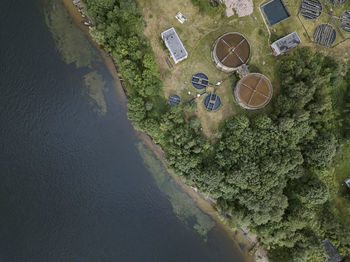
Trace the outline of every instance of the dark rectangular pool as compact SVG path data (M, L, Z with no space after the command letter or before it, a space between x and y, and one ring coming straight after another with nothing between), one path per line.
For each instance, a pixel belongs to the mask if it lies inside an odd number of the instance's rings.
M270 26L272 26L288 18L290 15L282 0L273 0L261 6L261 8Z

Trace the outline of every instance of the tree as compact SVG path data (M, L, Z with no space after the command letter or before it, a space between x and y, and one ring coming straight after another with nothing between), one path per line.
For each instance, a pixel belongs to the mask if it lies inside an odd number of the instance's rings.
M190 113L195 111L197 108L197 104L195 100L193 100L193 101L185 103L184 108L187 112L191 112Z
M198 117L194 116L189 119L189 123L190 127L194 129L198 129L201 125L200 119Z

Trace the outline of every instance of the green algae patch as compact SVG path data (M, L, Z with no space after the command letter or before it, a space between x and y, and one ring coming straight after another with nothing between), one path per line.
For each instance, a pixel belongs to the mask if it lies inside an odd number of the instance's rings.
M62 2L58 0L53 0L44 5L43 9L46 23L51 33L55 43L56 47L60 54L64 62L68 64L74 63L77 68L86 67L90 66L92 60L96 57L97 53L94 49L92 45L89 41L84 32L83 32L73 23L71 18L68 12L65 8Z
M201 211L197 206L195 202L169 175L167 171L162 164L156 157L152 151L141 141L136 144L136 146L146 166L152 175L156 183L159 188L167 197L172 206L174 212L178 218L182 221L189 227L193 229L202 236L205 241L207 240L207 236L209 232L213 229L216 224L214 220L209 216Z
M83 68L88 69L88 73L84 75L83 80L84 84L83 95L87 95L89 98L89 103L93 111L99 115L104 115L107 111L107 106L104 95L105 83L102 76L96 71L91 71L92 64L98 64L102 61L98 52L92 44L84 32L79 29L74 23L63 3L59 0L51 0L44 4L43 5L43 11L48 29L49 29L54 40L56 47L65 63L69 64L73 64L78 68Z
M107 106L104 95L105 85L103 78L100 74L95 71L85 74L84 79L85 87L86 87L83 92L85 94L91 98L89 102L90 105L95 113L102 115L106 114L107 110Z

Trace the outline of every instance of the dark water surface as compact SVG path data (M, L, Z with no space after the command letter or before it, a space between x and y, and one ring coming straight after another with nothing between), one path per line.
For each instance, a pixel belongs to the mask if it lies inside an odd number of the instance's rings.
M166 193L174 189L160 188L164 181L151 175L139 153L134 132L130 123L126 118L124 104L119 100L111 77L99 53L80 32L71 20L67 20L61 25L65 12L62 5L56 1L16 0L1 0L0 5L0 126L0 262L51 262L146 261L242 261L228 238L221 233L209 218L189 204L190 216L174 212L177 193ZM209 225L210 230L207 239L191 227L193 223ZM183 205L182 199L177 205Z
M270 25L271 26L272 26L288 18L290 15L287 10L284 4L281 0L274 0L270 2L269 2L262 7L263 12L265 13L265 17L266 17Z

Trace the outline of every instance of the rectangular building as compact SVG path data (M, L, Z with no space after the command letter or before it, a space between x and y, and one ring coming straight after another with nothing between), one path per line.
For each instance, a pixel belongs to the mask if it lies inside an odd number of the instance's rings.
M271 48L273 49L274 53L274 55L278 56L299 45L300 43L301 45L301 40L296 31L292 33L287 35L280 39L279 39L271 44Z
M171 56L174 60L175 64L187 58L188 54L186 50L178 36L174 28L173 27L161 33L161 36L164 41L166 46L170 52Z

